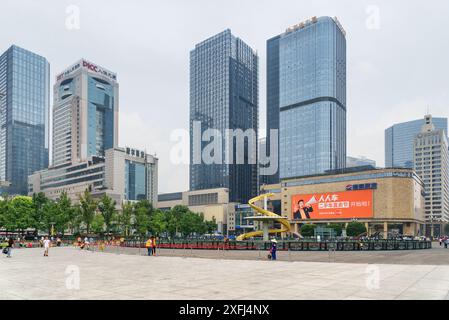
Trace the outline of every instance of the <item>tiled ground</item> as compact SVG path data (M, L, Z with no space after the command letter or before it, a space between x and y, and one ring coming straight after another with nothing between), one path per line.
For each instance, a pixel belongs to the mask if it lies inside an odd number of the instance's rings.
M42 257L42 249L23 249L14 251L11 260L0 256L0 299L192 299L259 299L263 300L276 299L447 299L449 291L449 265L364 264L317 262L304 262L210 259L157 256L151 257L110 253L88 252L72 248L52 248L48 258Z

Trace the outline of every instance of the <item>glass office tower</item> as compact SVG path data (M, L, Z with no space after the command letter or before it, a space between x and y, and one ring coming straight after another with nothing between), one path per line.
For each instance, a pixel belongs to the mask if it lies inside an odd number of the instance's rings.
M10 186L1 191L11 194L27 194L28 188L28 175L48 167L49 121L49 64L45 58L34 53L13 45L0 56L0 180L9 182Z
M346 160L346 34L336 18L325 17L313 18L289 28L284 33L267 41L267 133L279 125L279 178L282 179L323 173L328 170L344 168Z
M257 155L258 105L258 57L255 51L241 40L233 35L230 30L226 30L196 45L190 54L190 171L190 190L198 190L224 187L229 189L231 202L245 202L258 193L258 170L257 163L251 163L249 154L249 143ZM244 164L237 164L236 161L225 163L225 129L255 130L255 141L244 140L245 158ZM222 136L222 162L209 164L204 162L200 153L210 142L198 142L205 129L216 129ZM194 123L200 123L200 137L195 137ZM196 158L199 153L201 159Z
M385 130L385 167L400 167L413 168L413 159L414 149L413 142L416 135L420 133L422 128L425 123L425 119L417 119L419 120L410 121L396 124ZM448 122L447 118L431 118L436 130L440 129L444 131L448 135Z
M54 87L53 126L53 163L54 167L82 162L93 156L104 156L106 150L117 146L118 140L118 116L119 106L118 99L119 87L116 74L100 66L86 60L82 59L71 66L58 75Z

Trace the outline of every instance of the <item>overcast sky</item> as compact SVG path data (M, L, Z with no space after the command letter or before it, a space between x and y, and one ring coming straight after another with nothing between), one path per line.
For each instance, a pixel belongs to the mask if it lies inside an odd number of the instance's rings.
M171 146L170 133L176 129L188 129L189 103L189 52L195 44L227 28L257 51L260 58L260 127L265 129L266 101L266 40L285 31L287 27L314 16L337 16L347 33L347 137L348 155L362 155L377 161L378 165L384 165L384 129L394 123L421 118L428 109L434 116L449 117L449 0L420 1L400 0L371 1L355 0L304 1L299 0L104 0L1 0L0 13L0 51L4 52L12 43L47 57L51 67L51 87L56 74L81 58L85 58L117 73L120 86L120 113L119 144L144 149L159 156L159 193L188 190L188 165L172 165L169 155ZM67 29L67 7L74 4L80 11L80 29Z

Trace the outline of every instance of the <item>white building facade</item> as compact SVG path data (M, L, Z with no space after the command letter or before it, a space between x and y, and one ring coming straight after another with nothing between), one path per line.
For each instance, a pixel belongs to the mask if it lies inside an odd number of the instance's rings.
M444 234L443 226L449 221L449 177L448 166L449 160L447 134L441 129L436 129L432 121L432 115L426 115L424 124L421 132L415 136L414 143L414 168L416 172L424 181L426 193L425 200L426 235L436 237Z

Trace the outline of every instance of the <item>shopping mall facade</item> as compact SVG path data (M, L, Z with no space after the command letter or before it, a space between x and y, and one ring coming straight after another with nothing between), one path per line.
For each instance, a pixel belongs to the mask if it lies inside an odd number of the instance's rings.
M425 194L424 184L420 177L411 169L396 168L378 169L371 167L361 167L333 171L320 175L301 177L285 180L278 184L266 185L261 186L261 193L275 193L271 200L275 207L279 208L277 213L289 218L291 222L292 231L298 232L303 224L310 223L324 226L330 223L339 223L346 224L351 221L356 220L365 224L369 235L379 233L385 238L393 234L414 235L424 235L425 229L425 216L424 212Z

